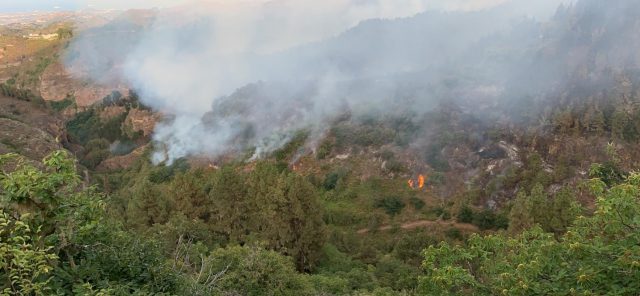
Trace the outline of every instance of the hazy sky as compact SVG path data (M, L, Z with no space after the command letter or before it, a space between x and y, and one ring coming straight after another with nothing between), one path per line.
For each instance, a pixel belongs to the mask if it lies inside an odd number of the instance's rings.
M269 0L0 0L0 13L15 12L44 11L67 10L74 10L87 8L106 9L116 9L145 8L175 6L197 1L218 2L234 3L241 2L266 2ZM448 10L469 9L476 9L491 6L509 0L410 0L412 4L420 6L426 9L444 9ZM354 2L387 2L388 5L394 6L394 1L390 0L354 0Z
M162 7L182 4L188 2L188 0L0 0L0 12L18 12L41 11L70 10L74 10L87 8L106 9L117 9L140 8Z

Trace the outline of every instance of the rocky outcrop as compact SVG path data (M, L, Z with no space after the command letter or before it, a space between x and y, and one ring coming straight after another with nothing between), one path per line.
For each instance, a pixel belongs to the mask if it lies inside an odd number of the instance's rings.
M103 109L99 114L100 119L104 122L105 121L107 121L112 118L119 116L124 113L127 112L126 108L123 106L108 106Z
M51 152L62 148L59 142L50 134L40 129L15 120L4 118L0 118L0 153L2 154L11 152L20 154L32 160L38 161L42 159Z
M46 68L41 78L40 89L41 96L46 100L51 101L57 101L62 100L70 96L74 95L75 89L77 85L61 63L55 63Z
M126 155L112 157L100 163L100 165L95 169L98 171L112 171L129 168L135 161L143 155L145 150L146 150L148 145L146 145L136 149L130 153Z
M124 129L127 134L131 132L135 133L141 131L145 137L150 136L154 129L155 125L160 119L161 115L152 112L148 110L135 109L131 109L124 123Z
M51 152L63 148L62 143L65 142L64 122L54 114L43 108L32 103L11 98L0 96L0 153L6 153L11 152L20 154L32 160L39 161Z
M43 99L50 101L59 101L71 96L75 97L77 106L89 106L101 100L105 97L109 95L114 91L118 91L123 94L128 94L128 88L123 85L105 86L93 83L84 82L74 78L60 61L49 66L42 75L40 85L40 92Z

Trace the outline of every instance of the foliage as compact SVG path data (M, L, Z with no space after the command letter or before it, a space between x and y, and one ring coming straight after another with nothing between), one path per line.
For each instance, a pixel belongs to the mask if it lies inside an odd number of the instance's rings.
M598 178L604 182L608 186L612 186L621 183L626 177L624 172L616 165L612 162L606 162L603 164L592 164L589 171L589 176L592 178Z
M209 295L213 294L230 295L314 295L315 291L309 276L297 273L293 263L286 257L272 251L267 251L259 247L247 247L233 246L235 247L220 248L215 250L203 260L202 268L194 278L194 284L185 291L185 295Z
M41 169L12 154L0 157L3 165L13 165L16 169L0 174L2 219L1 228L2 270L8 270L11 281L2 281L2 289L10 294L26 292L30 294L41 294L45 293L68 294L83 288L113 289L115 294L124 295L137 291L156 292L171 291L175 276L164 267L164 259L152 242L142 240L121 229L106 219L102 197L91 188L80 189L80 180L75 171L75 163L66 152L58 151L44 158ZM20 215L17 221L9 217Z
M86 144L84 152L82 158L80 162L89 169L93 169L110 156L110 143L105 139L101 138L99 139L92 139Z
M414 209L419 210L420 210L425 207L425 202L422 200L416 197L411 197L409 200L409 201L414 208ZM447 213L448 215L448 212Z
M35 95L32 91L28 89L20 88L11 83L0 83L0 94L20 100L31 102L38 105L44 106L46 101L39 96Z
M316 158L321 160L324 159L332 153L333 148L334 144L333 142L328 140L324 140L317 148L316 153Z
M563 294L602 295L615 291L616 295L634 295L640 290L640 212L640 174L631 174L624 183L608 189L603 181L596 179L591 182L591 190L598 196L597 203L598 208L593 217L581 217L557 240L551 235L536 227L514 237L508 237L503 234L485 236L472 235L464 246L453 246L446 243L425 250L423 267L426 273L420 280L420 292L429 295L536 295Z
M474 213L473 211L469 206L465 205L461 207L458 213L457 217L457 221L461 223L473 223Z
M326 174L324 179L323 184L322 184L325 190L335 190L338 185L339 181L343 179L346 175L346 171L338 169L327 174Z
M375 203L375 207L379 208L383 208L388 215L393 216L397 215L398 214L402 211L405 206L405 204L399 197L395 196L388 196L377 200Z
M123 124L128 115L128 111L113 117L104 119L100 117L100 113L99 106L95 106L78 113L70 120L66 124L66 129L71 140L82 145L86 145L90 141L94 139L105 139L111 142L120 141L124 142L136 140L140 135L139 133L132 133L129 135L123 131ZM118 102L122 101L118 98Z
M529 195L523 192L520 192L514 202L509 215L511 223L509 227L510 231L515 232L519 232L528 229L537 223L544 231L559 234L564 233L568 227L572 225L574 220L581 212L581 208L570 189L565 187L558 191L553 198L550 198L541 185L538 184L534 186Z
M56 111L60 112L61 111L75 104L75 98L71 97L68 97L64 99L59 101L51 101L49 102L49 106Z
M47 292L52 292L49 286L50 274L53 269L52 263L58 258L52 251L53 248L44 246L40 243L40 233L31 229L27 222L28 216L24 216L16 219L12 217L7 213L0 209L0 289L0 295L43 295Z

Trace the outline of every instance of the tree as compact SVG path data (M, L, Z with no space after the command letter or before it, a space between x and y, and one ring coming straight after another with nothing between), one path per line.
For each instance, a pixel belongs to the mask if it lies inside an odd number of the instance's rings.
M423 266L426 274L420 280L420 292L429 295L601 295L613 293L617 295L636 295L640 290L640 208L640 174L633 173L624 182L609 189L603 181L595 179L590 182L591 191L597 196L597 209L592 217L579 217L563 236L556 238L537 227L510 238L502 234L484 236L472 235L465 246L453 246L446 243L425 249Z
M572 192L568 187L564 187L555 195L550 205L551 219L549 222L549 229L557 235L565 233L568 227L570 227L581 212L581 208Z
M525 230L530 229L535 223L533 218L531 214L533 205L527 195L521 190L513 203L513 205L509 214L510 225L509 226L509 231L513 233L518 233Z
M549 222L551 218L551 214L549 211L549 198L544 188L541 184L535 184L530 193L529 198L531 206L530 209L532 218L535 223L541 225L542 229L549 230Z
M594 133L596 135L602 135L605 130L605 120L604 113L598 108L590 105L584 115L582 124L586 131L590 133Z
M199 219L203 221L208 221L211 215L210 210L211 206L207 190L210 185L205 175L205 172L201 170L193 170L178 174L177 174L169 185L169 196L173 197L173 203L176 211L180 212L190 219Z
M627 139L625 131L630 123L630 119L628 115L624 111L620 110L616 110L613 114L611 124L612 135L619 139Z
M100 138L98 139L93 139L86 143L84 154L82 158L81 163L90 169L96 168L99 164L110 156L110 150L109 152L110 144L106 139Z
M170 206L169 202L161 190L162 186L153 184L149 181L145 179L134 185L134 187L127 191L127 195L129 195L126 212L127 221L132 227L140 229L146 229L152 225L166 222L169 218Z
M286 222L290 233L285 243L286 253L294 257L296 266L300 270L310 270L318 260L321 254L320 251L325 241L325 234L321 208L317 201L318 194L312 184L302 177L294 174L288 174L285 181L286 186L285 195L287 201L283 208L281 208L281 213L286 213Z
M285 171L279 172L275 165L268 163L259 163L248 178L248 203L251 210L249 228L257 237L267 242L269 247L294 257L298 270L309 270L318 259L320 250L325 239L324 230L324 224L320 207L317 202L318 196L314 186L305 179L299 176Z
M14 170L0 172L0 295L19 295L66 294L81 291L103 291L113 290L115 294L125 295L138 293L155 294L165 292L175 292L177 276L166 268L165 261L156 242L143 239L121 229L119 225L108 219L104 209L103 197L94 188L81 186L80 179L75 170L75 162L66 152L56 151L49 155L38 166L15 155L0 155L0 166Z
M287 258L273 251L268 251L256 246L233 246L214 250L210 255L203 259L204 263L199 275L193 279L194 284L185 290L185 294L194 295L262 295L316 295L309 277L296 272L293 263Z
M41 246L40 242L41 238L39 231L33 231L26 221L29 218L25 216L14 218L0 209L0 295L45 295L45 293L51 293L51 288L48 286L53 268L52 263L58 259L50 247Z
M211 223L216 232L222 233L227 237L227 241L233 243L239 243L245 240L246 231L249 227L251 211L247 191L247 185L243 176L238 173L233 166L226 166L214 175L212 189L208 194L208 198L212 204Z

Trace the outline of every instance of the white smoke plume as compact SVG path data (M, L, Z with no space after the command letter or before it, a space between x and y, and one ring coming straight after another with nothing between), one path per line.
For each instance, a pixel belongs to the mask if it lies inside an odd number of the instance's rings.
M532 1L480 0L431 1L421 0L276 0L271 1L189 1L173 8L156 10L141 17L132 13L103 28L96 28L80 34L71 46L67 61L70 66L83 69L97 81L109 80L112 75L124 80L138 92L145 103L171 117L156 127L154 138L159 147L152 160L157 163L191 155L217 156L232 151L242 151L255 146L257 156L270 152L286 143L296 130L307 129L320 136L333 117L347 111L378 113L392 112L403 96L420 109L428 109L440 93L438 83L463 61L474 59L472 65L482 64L471 49L485 39L500 33L508 34L510 25L532 17L543 18L551 16L561 0ZM504 71L488 80L499 81L507 76Z

